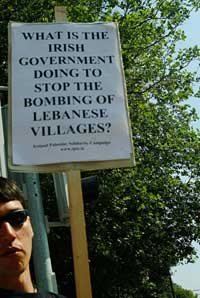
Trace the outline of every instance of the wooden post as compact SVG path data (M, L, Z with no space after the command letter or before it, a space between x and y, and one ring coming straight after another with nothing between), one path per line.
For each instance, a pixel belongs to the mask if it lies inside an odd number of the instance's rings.
M63 6L55 6L54 10L55 16L56 23L57 22L66 22L66 8Z
M83 203L82 195L81 182L80 171L69 171L68 176L69 205L70 209L70 218L71 230L72 242L73 256L75 276L77 298L91 298L92 296L90 277L89 266L87 242L85 224L84 210Z
M67 178L68 184L67 186L69 197L70 225L71 229L72 246L73 254L74 270L75 274L76 292L77 298L92 298L92 294L90 276L88 254L87 239L86 235L85 222L83 201L81 185L81 176L79 170L72 170L67 173ZM55 18L56 22L66 22L66 12L65 7L61 6L55 6Z

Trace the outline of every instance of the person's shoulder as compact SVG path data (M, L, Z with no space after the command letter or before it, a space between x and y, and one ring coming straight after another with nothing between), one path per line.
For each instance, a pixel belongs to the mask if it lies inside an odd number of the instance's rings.
M12 290L9 290L0 288L0 298L70 298L65 296L51 292L37 290L39 291L36 293L22 293L16 292Z

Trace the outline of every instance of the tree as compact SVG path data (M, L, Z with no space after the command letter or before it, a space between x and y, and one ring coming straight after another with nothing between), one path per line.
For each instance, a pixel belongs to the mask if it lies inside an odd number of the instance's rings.
M127 82L127 86L137 165L134 169L105 171L100 174L102 196L97 205L88 215L88 226L92 227L90 245L93 243L92 259L96 292L100 293L99 276L104 288L97 297L153 297L162 297L165 283L170 267L186 257L190 258L193 253L191 242L199 238L199 145L199 133L194 132L190 126L191 120L196 118L195 112L183 103L193 94L191 83L195 80L195 75L185 69L188 63L193 60L199 58L199 51L198 47L183 50L177 53L175 49L175 43L185 35L177 28L187 17L189 12L182 1L156 1L153 6L152 1L142 1L139 6L137 1L122 2L124 13L115 10L111 19L117 19L120 25L123 57ZM183 176L187 177L184 181Z
M195 253L192 244L193 240L199 241L199 220L200 201L199 164L200 160L199 131L192 130L191 121L198 119L195 111L187 105L187 99L194 94L193 83L198 80L198 75L187 70L189 63L199 59L200 55L198 47L176 51L176 43L180 40L185 40L185 34L178 28L189 16L192 10L199 9L200 5L199 0L156 0L98 1L82 0L78 2L72 1L61 1L61 5L67 5L68 21L78 22L95 21L117 21L119 25L125 74L126 78L130 114L136 158L136 167L129 169L117 169L98 172L100 188L99 200L85 204L88 234L90 259L94 297L103 298L127 298L131 297L144 298L162 298L165 291L170 268L185 258L191 259ZM5 85L7 81L6 47L6 28L9 20L28 22L45 21L52 21L54 1L14 1L6 1L0 0L0 21L2 25L1 45L0 75ZM65 282L60 274L58 279L65 287Z
M176 284L174 284L173 287L174 287L174 291L176 296L176 298L196 298L198 297L197 294L195 294L190 290L183 289L182 287ZM166 297L167 298L171 298L170 292Z

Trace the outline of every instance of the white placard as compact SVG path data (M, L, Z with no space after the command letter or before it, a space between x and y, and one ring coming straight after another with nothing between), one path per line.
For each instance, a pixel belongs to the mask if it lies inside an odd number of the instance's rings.
M132 154L132 148L127 108L125 86L121 59L118 29L116 23L67 23L33 24L11 23L11 88L12 124L11 128L12 162L16 165L40 165L56 163L116 160L130 159Z

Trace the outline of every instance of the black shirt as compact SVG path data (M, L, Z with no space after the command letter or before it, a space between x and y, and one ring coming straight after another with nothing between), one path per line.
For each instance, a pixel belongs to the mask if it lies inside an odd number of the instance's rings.
M0 298L67 298L67 297L57 294L46 291L40 291L40 290L36 293L24 293L16 292L12 290L9 290L0 288Z

